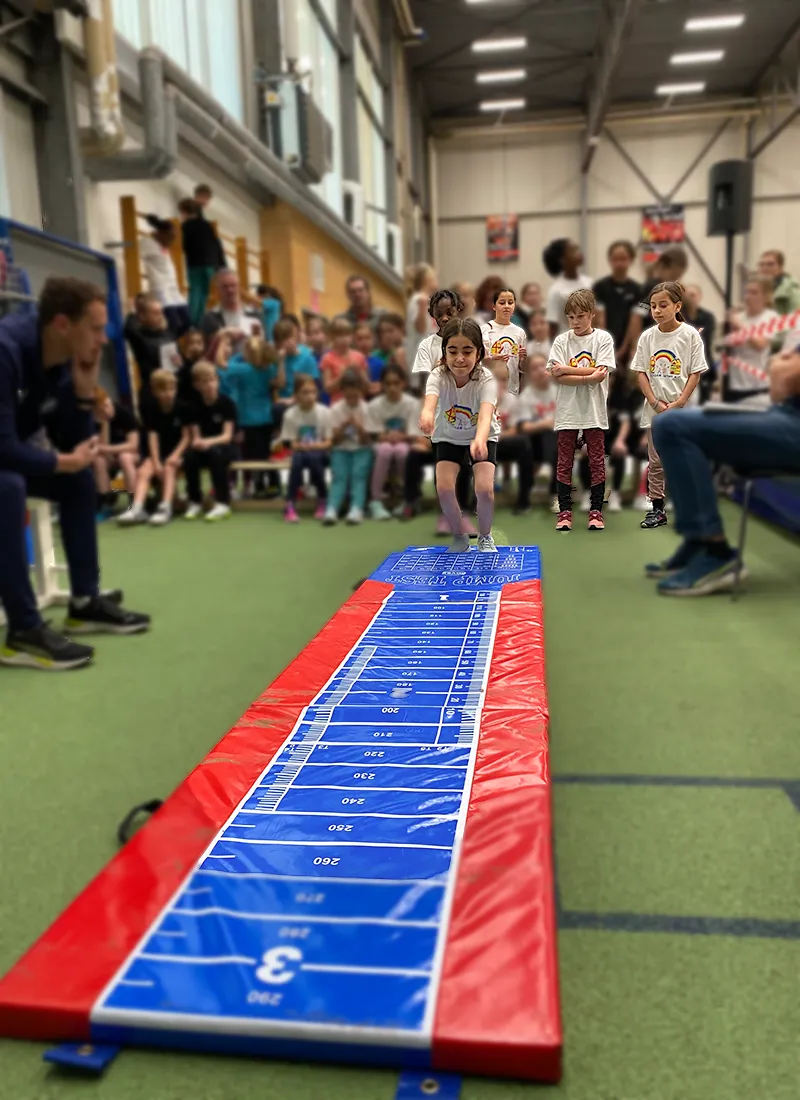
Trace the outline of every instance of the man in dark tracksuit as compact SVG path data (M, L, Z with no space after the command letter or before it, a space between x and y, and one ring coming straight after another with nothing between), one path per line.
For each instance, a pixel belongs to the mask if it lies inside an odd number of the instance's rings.
M58 503L61 532L69 569L72 596L65 628L70 635L103 632L127 634L148 630L149 617L124 610L117 602L100 594L96 517L96 493L92 467L96 446L93 405L107 321L105 294L101 288L73 278L49 278L42 292L37 315L0 320L0 599L8 624L6 646L0 649L0 664L49 670L82 667L92 659L93 648L72 642L43 623L29 577L25 533L26 497L44 498ZM54 449L45 449L47 438Z

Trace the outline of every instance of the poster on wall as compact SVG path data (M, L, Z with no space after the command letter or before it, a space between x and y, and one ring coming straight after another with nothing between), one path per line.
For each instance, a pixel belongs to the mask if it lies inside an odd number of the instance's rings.
M659 204L645 207L642 212L642 229L641 233L642 249L642 261L645 266L653 264L668 246L683 243L685 239L685 229L684 208L683 204Z
M487 250L487 261L492 263L519 260L519 224L517 215L495 215L487 217L486 222Z

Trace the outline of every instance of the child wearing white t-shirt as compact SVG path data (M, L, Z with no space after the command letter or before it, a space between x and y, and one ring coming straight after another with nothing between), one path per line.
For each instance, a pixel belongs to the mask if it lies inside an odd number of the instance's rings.
M556 401L555 428L558 439L557 466L557 486L559 509L556 531L569 531L572 527L572 508L571 491L574 456L579 434L582 434L588 453L591 481L588 529L594 531L605 529L602 511L605 488L605 432L608 428L607 396L608 392L608 373L615 369L614 340L607 331L593 328L596 301L592 290L577 290L567 298L565 309L570 329L555 338L548 363L548 370L558 385Z
M464 533L462 512L456 497L456 479L463 466L473 467L479 524L478 551L497 552L491 533L494 508L494 478L500 425L496 415L497 387L491 372L482 365L484 350L482 334L476 322L470 319L456 319L447 325L442 335L442 359L428 378L425 399L419 423L421 432L433 440L437 489L442 510L453 532L451 553L469 550L469 536Z
M579 271L584 261L581 248L577 242L568 238L561 238L551 242L544 251L542 256L544 267L554 279L548 291L546 316L550 326L550 336L553 340L562 326L567 301L571 294L578 290L592 288L593 280Z
M510 322L516 308L516 300L513 291L509 289L500 289L493 294L494 319L482 326L482 330L487 364L491 369L493 364L502 363L508 368L508 376L507 389L509 394L518 395L520 388L520 374L526 359L527 335L521 327Z
M771 353L772 337L755 334L744 342L733 347L728 358L725 388L725 399L731 403L763 396L768 403L769 385L768 370ZM741 329L766 324L779 316L772 306L772 281L754 277L746 284L744 292L744 312L736 311L730 317L731 328L734 333Z
M441 340L442 332L449 322L462 314L465 305L456 290L439 290L431 296L428 311L436 325L437 331L426 337L419 343L412 367L412 387L418 392L413 385L414 381L424 383L425 379L439 363L441 356ZM413 375L423 375L422 380L418 377L414 380Z
M664 474L660 459L653 443L651 426L654 415L659 415L671 409L684 407L692 398L701 374L708 370L701 335L684 322L681 312L684 289L678 282L661 282L651 290L649 299L651 314L656 323L641 334L631 368L635 373L646 402L642 411L641 426L647 430L649 468L648 477L648 494L653 506L641 524L644 530L666 525Z
M405 469L412 439L415 435L419 411L419 401L405 391L407 378L406 371L391 362L383 371L381 383L383 393L369 402L367 412L367 426L375 441L373 447L375 458L372 475L370 512L373 519L386 520L392 518L384 502L385 488L390 471L393 466L402 485L405 479Z

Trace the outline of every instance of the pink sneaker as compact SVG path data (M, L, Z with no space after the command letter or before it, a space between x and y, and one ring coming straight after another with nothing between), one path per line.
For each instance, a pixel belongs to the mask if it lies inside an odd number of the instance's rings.
M450 525L443 514L438 517L435 532L436 536L443 537L448 537L451 533Z
M571 531L572 527L572 511L561 511L558 515L556 526L556 531Z
M284 518L287 523L296 523L300 522L300 518L293 504L287 504L287 505L284 511Z
M462 521L462 533L469 536L476 536L478 533L474 524L467 516L463 516Z
M604 530L604 520L602 512L598 510L590 510L588 518L588 530L593 531Z
M326 506L325 502L320 502L317 506L314 515L314 520L320 520L324 519L326 512Z

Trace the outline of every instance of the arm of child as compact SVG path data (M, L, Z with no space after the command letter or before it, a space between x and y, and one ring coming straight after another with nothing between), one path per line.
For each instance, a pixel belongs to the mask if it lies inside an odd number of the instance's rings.
M191 437L189 428L184 427L181 435L181 439L178 445L168 457L166 463L175 467L180 466L185 452L189 446Z
M419 419L419 429L424 436L429 438L433 434L435 421L435 415L439 394L435 392L426 394L423 404Z
M689 400L692 394L698 385L701 371L690 374L690 375L679 398L672 402L666 404L666 409L683 408Z
M673 402L667 404L667 408L682 408L688 403L699 382L700 376L709 369L705 359L705 350L700 334L695 332L692 339L691 359L689 365L689 376L683 390L678 398Z
M153 464L156 473L160 473L162 468L159 438L157 433L150 431L148 434L148 448L149 456ZM189 429L184 429L185 433Z
M478 421L476 429L476 434L470 445L470 451L473 458L479 461L487 460L488 452L488 439L496 406L492 400L480 402Z
M668 407L665 401L656 398L648 377L644 372L637 372L637 380L639 387L647 402L655 412L660 412Z

